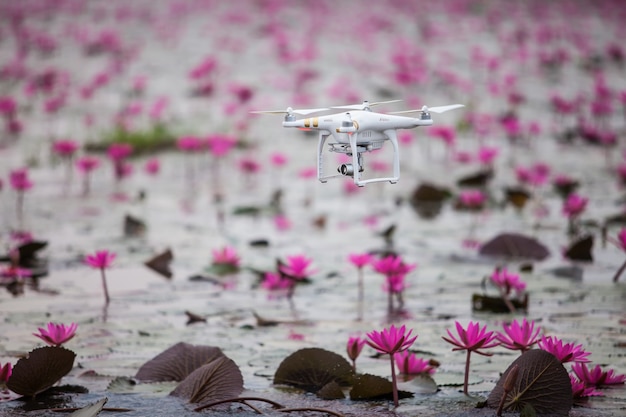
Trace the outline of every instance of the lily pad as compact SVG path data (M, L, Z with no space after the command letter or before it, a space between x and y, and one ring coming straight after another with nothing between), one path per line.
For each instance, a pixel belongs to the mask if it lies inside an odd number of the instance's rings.
M479 251L481 255L498 257L542 260L548 257L550 253L546 246L534 238L516 233L502 233L491 239L482 246Z
M243 377L236 363L226 356L222 356L202 366L194 371L185 378L170 395L186 399L192 403L203 403L236 397L243 391Z
M497 409L504 395L505 399L503 410L521 411L529 405L536 411L537 415L552 415L567 416L573 404L573 398L570 380L567 372L561 363L554 355L539 349L534 349L526 352L514 361L504 373L487 399L488 406ZM506 393L504 385L508 375L516 366L518 370L518 375L511 391Z
M141 366L136 375L135 378L141 381L150 381L154 382L163 381L182 381L190 374L204 364L213 361L222 356L224 356L222 351L217 347L196 345L180 342L166 350Z
M167 250L159 254L144 262L144 265L166 278L171 279L173 274L170 268L170 265L173 259L173 253L171 249L167 249Z
M104 407L104 406L108 400L106 397L95 403L80 409L70 414L69 417L93 417L97 416Z
M393 399L393 387L391 381L385 378L379 376L368 374L362 374L355 377L353 386L350 392L350 400L368 400L389 399ZM398 398L409 398L413 396L413 394L409 392L398 390Z
M76 355L73 351L60 347L45 346L31 351L26 358L20 359L13 368L13 372L7 383L7 388L16 393L25 396L35 396L51 387L64 376L71 371Z
M350 385L353 375L352 367L346 359L335 353L319 348L305 348L295 352L283 360L280 364L274 376L274 384L282 384L294 386L309 392L317 392L330 382L334 381L341 386L346 386Z

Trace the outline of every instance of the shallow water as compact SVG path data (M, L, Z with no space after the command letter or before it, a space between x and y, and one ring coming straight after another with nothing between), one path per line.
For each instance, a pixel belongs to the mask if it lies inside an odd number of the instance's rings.
M77 177L66 191L62 166L48 164L46 135L85 137L88 132L78 123L81 107L74 102L50 127L36 117L17 145L1 150L4 161L12 161L0 173L35 156L40 165L31 169L35 187L26 197L25 226L50 244L44 254L49 259L50 275L42 280L40 293L29 288L19 298L0 292L0 362L13 361L39 344L32 332L49 321L80 324L77 336L65 345L77 353L74 371L61 382L86 386L91 393L62 397L62 406L81 406L108 396L108 406L132 408L128 416L196 415L189 406L167 396L170 388L146 386L124 395L106 389L115 377L132 377L142 364L178 341L218 346L241 367L247 392L293 406L305 405L332 408L348 415L393 415L386 402L321 401L305 395L286 393L272 386L273 373L284 357L301 348L315 346L343 354L347 338L389 325L381 277L367 269L364 321L357 321L356 270L346 261L347 254L385 248L378 233L395 224L394 248L418 268L409 275L405 299L406 317L398 321L420 334L413 348L442 364L434 376L440 391L403 400L397 414L433 416L493 415L493 410L474 410L476 399L461 395L465 354L453 351L441 338L458 321L478 320L496 331L503 321L524 315L473 314L470 295L482 292L481 282L500 261L482 258L461 244L477 221L474 237L482 242L505 230L534 235L548 246L552 255L521 276L528 284L530 302L526 317L536 321L545 333L584 345L593 362L626 373L626 277L614 285L610 279L625 257L616 247L594 245L594 263L577 265L583 270L582 280L561 278L550 272L556 267L573 265L559 255L568 242L558 196L547 187L539 193L549 212L537 229L531 205L520 212L494 206L476 216L453 210L449 203L433 221L419 218L406 201L416 185L427 180L456 189L455 181L475 169L449 161L441 144L416 130L416 140L402 149L402 179L397 185L373 184L347 195L342 179L323 184L297 176L300 169L315 165L316 138L294 131L282 131L279 118L254 118L244 136L257 146L219 160L221 207L214 204L214 163L207 155L191 156L169 151L159 155L163 170L155 180L138 171L144 159L133 161L138 172L120 185L114 185L106 165L93 178L93 195L82 198ZM583 144L568 146L556 144L548 131L553 119L542 106L551 81L531 72L521 72L519 82L532 103L520 109L526 119L540 121L545 131L529 145L511 144L496 134L485 141L501 149L489 191L496 200L502 199L503 187L514 183L513 165L542 161L581 180L580 192L591 199L585 218L600 220L621 210L621 190L607 168L605 155L599 148ZM207 27L229 9L219 9L220 14L188 16L177 48L167 49L142 37L139 27L124 26L125 32L144 41L144 53L128 73L152 73L155 92L172 94L174 124L202 134L225 130L236 120L218 117L222 103L218 98L201 101L189 99L183 73L201 58L198 33L211 33L216 44L218 37ZM232 278L227 288L213 283L188 280L210 264L211 251L228 244L236 248L246 268L272 269L277 258L303 253L313 258L317 270L310 285L298 287L294 300L296 318L285 299L270 299L265 291L255 288L256 276L246 269ZM255 85L258 108L281 108L294 99L276 78L276 62L262 58L270 46L261 37L247 55L222 50L225 77ZM332 100L321 90L346 70L334 64L341 55L336 30L319 37L321 58L310 65L321 74L310 94L313 107ZM471 94L447 89L433 83L416 92L393 91L394 97L427 99L433 105L481 100L476 106L486 112L505 105L479 87ZM497 347L492 358L473 356L470 393L484 399L516 354ZM618 416L626 409L626 389L622 386L573 410L571 416ZM283 189L282 209L293 225L289 230L277 230L270 216L234 216L231 211L243 205L266 205L275 189ZM106 248L119 254L107 277L112 300L104 316L99 274L82 264L84 254ZM248 179L235 168L239 157L253 155L265 161L274 150L286 153L290 163L279 171L265 162L262 172ZM464 49L481 42L488 50L496 44L492 33L480 32L474 36L457 35L441 41L440 48L465 63ZM144 261L168 247L174 252L173 279L167 280L142 265ZM359 93L373 101L387 84L362 73L352 79ZM365 351L356 363L360 371L388 377L388 363ZM557 87L571 94L591 82L574 68L566 68ZM15 222L13 193L1 192L3 240ZM25 411L38 406L15 401L0 403L0 415L58 415L54 413ZM123 218L128 213L148 224L142 237L123 237ZM109 115L120 103L119 91L108 91L94 110ZM222 35L234 44L251 40L265 21L259 17L242 36ZM259 328L253 313L265 318L302 322ZM439 115L435 122L450 125L461 119L463 110ZM616 88L626 88L621 72L611 68L606 75ZM459 148L477 149L477 138L459 133ZM397 33L384 32L375 46L380 52ZM206 322L187 325L186 310L206 317ZM600 40L606 36L592 14L587 22ZM386 60L375 60L370 71L382 78ZM50 59L84 61L74 50ZM388 17L403 31L408 18L400 14ZM367 155L366 162L390 157L387 147L376 156ZM112 193L121 191L129 195L129 201L112 201ZM467 34L477 15L460 25L458 31ZM251 247L251 240L268 239L267 248ZM624 121L616 116L610 121L623 133ZM322 215L327 221L323 230L312 224ZM197 164L194 178L187 177L186 166ZM98 68L98 61L89 60L88 67ZM519 263L508 263L509 269L518 270ZM437 19L449 19L439 9ZM147 196L142 200L135 198L142 190ZM220 209L226 214L222 222L218 221ZM93 370L98 377L82 375ZM484 86L487 80L474 80Z

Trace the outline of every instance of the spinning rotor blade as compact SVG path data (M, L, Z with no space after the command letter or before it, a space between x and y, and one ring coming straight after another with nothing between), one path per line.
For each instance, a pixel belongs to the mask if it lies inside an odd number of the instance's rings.
M280 110L258 111L252 111L249 113L258 114L293 114L300 115L304 116L310 114L329 110L329 108L323 108L301 109L293 109L290 107L285 110Z
M388 100L390 101L370 102L366 101L362 102L364 103L341 106L334 106L330 108L333 109L337 109L358 110L365 110L366 108L375 106L383 104L399 102L403 100Z
M465 107L463 104L453 104L451 105L432 107L423 106L421 109L403 110L405 111L392 112L389 114L401 114L421 112L428 112L441 113L458 108Z

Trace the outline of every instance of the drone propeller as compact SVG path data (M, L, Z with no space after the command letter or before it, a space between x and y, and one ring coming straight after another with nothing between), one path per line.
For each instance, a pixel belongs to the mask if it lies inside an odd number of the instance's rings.
M462 104L453 104L451 105L432 107L423 106L421 109L416 109L392 112L388 114L402 114L419 112L426 113L431 112L438 113L442 113L451 110L463 107L465 106Z
M329 108L323 108L301 109L293 109L289 107L285 110L281 110L259 111L252 111L249 113L258 114L285 114L290 115L295 114L304 116L310 114L329 110Z
M403 100L390 100L388 101L373 102L363 101L362 103L342 106L334 106L330 108L332 109L336 109L359 110L365 110L371 107L383 104L399 102Z

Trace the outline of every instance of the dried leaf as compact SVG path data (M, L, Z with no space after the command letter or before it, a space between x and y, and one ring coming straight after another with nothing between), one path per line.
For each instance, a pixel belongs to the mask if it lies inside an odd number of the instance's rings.
M13 368L13 372L7 383L7 387L12 391L23 396L35 396L51 387L64 376L68 374L72 368L76 354L72 351L61 347L56 347L46 346L31 351L26 358L20 359Z
M497 408L503 396L506 395L503 411L509 410L518 411L534 409L537 415L556 415L567 416L573 404L572 391L569 376L562 364L551 354L538 348L526 352L513 362L502 376L489 396L487 400L489 407ZM507 395L503 387L508 375L517 364L519 375L512 390Z
M309 392L317 392L330 382L334 381L341 386L349 386L353 375L352 367L346 359L335 353L319 348L305 348L295 352L283 360L279 366L274 377L274 384L282 384L294 386Z
M568 259L576 261L580 261L593 262L592 248L593 248L594 239L593 235L588 235L574 241L564 252L564 257Z
M185 378L170 395L186 399L192 403L203 403L236 397L243 391L243 377L237 365L229 358L222 356L202 366L194 371Z
M85 407L70 414L69 413L69 417L94 417L98 415L108 400L106 397L91 405Z
M180 342L166 350L141 366L135 377L141 381L181 381L198 368L206 363L213 361L224 355L218 347L192 345L184 342Z

